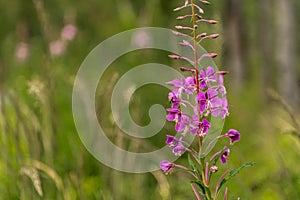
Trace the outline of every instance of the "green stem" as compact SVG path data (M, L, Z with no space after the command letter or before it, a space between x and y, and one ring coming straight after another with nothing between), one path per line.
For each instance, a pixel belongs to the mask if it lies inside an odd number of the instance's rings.
M191 0L192 19L193 29L193 37L194 57L194 67L196 72L195 73L196 85L196 89L197 95L200 91L200 86L198 77L199 75L198 63L197 40L197 21L195 13L195 7L194 0ZM202 171L202 181L205 187L205 193L207 200L211 200L211 192L209 188L208 180L205 179L205 168L204 159L200 159ZM202 151L202 149L203 137L198 134L198 138L199 152L199 156ZM201 121L201 117L200 108L199 106L197 110L198 112L198 120Z
M206 196L207 200L211 200L211 193L209 188L205 188L206 190Z
M194 66L196 73L195 71L196 87L196 93L198 94L200 90L200 86L198 77L199 75L198 62L197 43L197 27L195 11L194 0L191 0L192 17L193 31L193 38L194 56ZM198 139L199 153L202 152L202 137L197 134L198 135ZM200 107L198 107L198 120L201 121Z

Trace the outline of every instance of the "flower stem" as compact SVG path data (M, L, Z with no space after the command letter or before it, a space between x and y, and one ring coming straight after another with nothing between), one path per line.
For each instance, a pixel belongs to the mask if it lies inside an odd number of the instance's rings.
M194 67L196 71L195 75L196 77L196 90L197 94L198 94L200 90L199 86L199 82L198 75L199 75L198 64L197 59L198 61L197 48L197 25L195 11L194 0L191 0L192 17L193 31L193 39L194 55ZM200 118L200 115L199 116Z
M193 38L194 56L194 65L195 71L196 89L196 93L198 94L200 90L198 75L199 76L198 62L197 45L197 25L195 11L194 0L191 0L192 19L193 29ZM199 133L198 135L198 138L199 154L202 150L202 138ZM197 108L198 112L198 119L200 122L201 118L200 107Z

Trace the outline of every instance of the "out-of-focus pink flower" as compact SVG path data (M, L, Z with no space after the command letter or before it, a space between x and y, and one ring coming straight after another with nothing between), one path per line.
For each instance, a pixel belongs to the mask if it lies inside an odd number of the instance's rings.
M77 29L75 25L71 24L66 24L68 25L65 25L61 32L61 38L62 40L71 41L75 38L77 31Z
M142 48L146 47L152 44L152 39L151 37L147 32L143 31L137 31L132 37L132 41L133 45L138 46L136 47Z
M62 55L65 51L66 47L66 43L64 41L60 40L58 40L50 42L49 46L50 54L53 56L58 56Z
M17 45L17 46L16 50L15 55L18 60L22 62L26 60L29 54L29 45L27 43L21 42Z

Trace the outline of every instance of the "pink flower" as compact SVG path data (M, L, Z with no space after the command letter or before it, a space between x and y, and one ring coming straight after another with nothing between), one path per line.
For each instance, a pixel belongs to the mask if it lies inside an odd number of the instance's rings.
M71 41L75 38L77 31L76 25L75 27L73 24L68 24L66 25L65 25L61 32L61 36L62 40Z
M163 172L167 174L171 172L174 167L176 166L175 164L170 162L166 160L164 160L160 162L160 168Z
M29 48L27 43L22 42L18 44L16 50L15 55L18 60L22 62L26 60L29 54Z
M230 144L234 144L236 142L240 140L240 134L237 130L233 129L231 129L225 134L224 135L224 136L229 138L230 140Z
M229 152L230 154L230 149L226 146L224 147L225 151L220 157L222 163L225 164L229 158L228 159Z
M50 54L53 56L58 56L62 55L65 51L66 47L66 43L65 42L60 40L55 40L57 41L52 41L49 45Z

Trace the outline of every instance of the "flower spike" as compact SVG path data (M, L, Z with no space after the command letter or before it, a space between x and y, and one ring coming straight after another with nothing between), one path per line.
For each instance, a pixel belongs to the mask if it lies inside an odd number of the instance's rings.
M204 59L212 59L218 56L216 53L199 53L203 51L199 45L204 39L217 39L220 35L216 33L210 34L198 31L200 23L215 24L218 22L212 19L205 19L200 15L204 14L203 8L196 4L196 0L184 0L184 5L174 9L174 11L179 11L188 7L191 12L177 17L177 21L190 20L190 25L178 25L174 27L179 30L173 32L176 36L185 37L180 39L179 45L184 46L183 50L187 49L192 51L192 55L187 54L183 55L168 55L172 59L181 59L189 62L191 69L185 66L179 68L183 72L190 73L189 75L165 83L172 87L172 91L168 95L169 103L172 105L166 109L167 113L166 118L169 122L173 122L176 136L171 135L167 135L166 142L175 156L181 156L186 152L188 155L188 161L189 167L187 167L164 160L160 163L161 170L166 174L170 173L175 167L183 170L192 176L191 186L197 199L200 200L217 198L221 188L229 179L233 175L242 168L249 165L245 165L235 170L226 170L220 169L221 173L217 173L218 169L218 162L222 164L227 163L229 159L230 149L226 146L214 153L210 159L207 154L212 150L217 141L222 138L228 138L231 145L240 140L240 134L236 129L231 129L226 133L216 137L213 117L214 118L222 118L223 121L229 114L229 108L226 96L227 92L225 87L223 76L229 72L223 71L217 71L215 66L202 66L206 62L200 62ZM189 143L185 142L187 134L194 136L198 141L197 150L189 147ZM197 3L207 4L211 4L206 0L198 0ZM228 191L226 187L223 199L227 199ZM179 31L191 31L188 35ZM212 179L211 176L219 176L219 179ZM211 184L212 180L218 180L217 183Z

